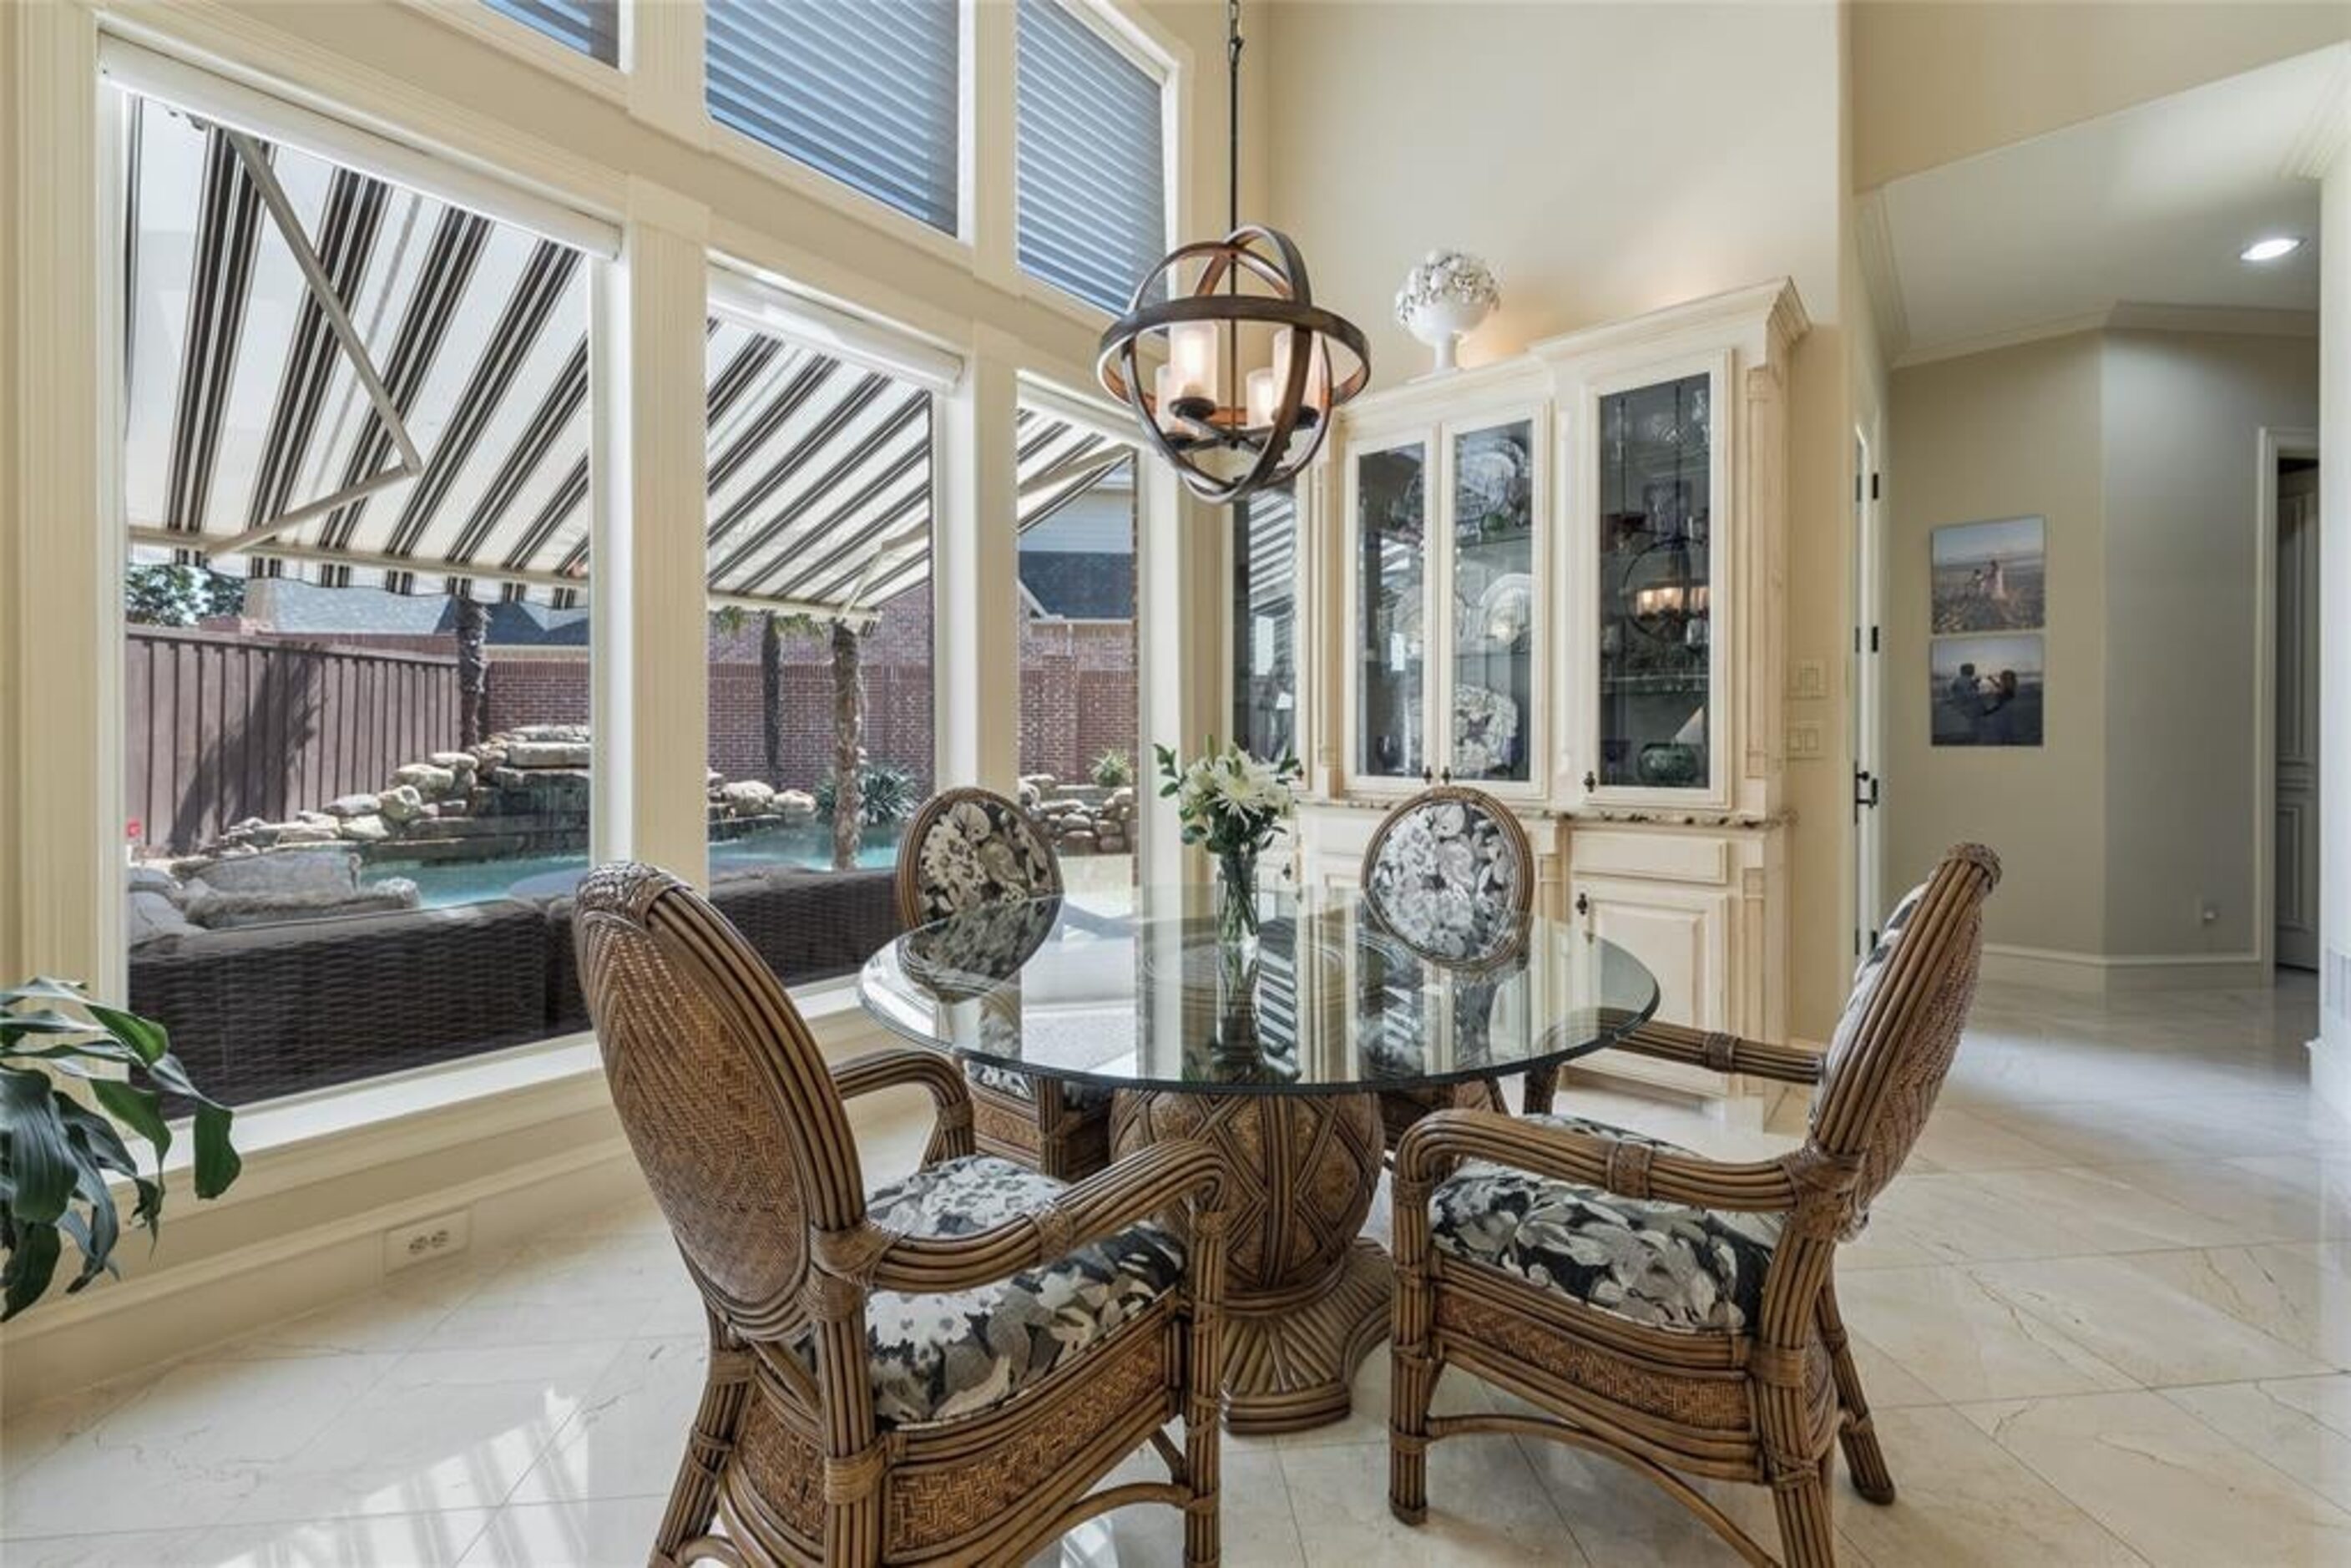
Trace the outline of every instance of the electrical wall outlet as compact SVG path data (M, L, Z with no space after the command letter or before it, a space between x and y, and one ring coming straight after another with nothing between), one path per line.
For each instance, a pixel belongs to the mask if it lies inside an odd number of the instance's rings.
M435 1216L384 1232L384 1271L389 1272L465 1251L469 1242L470 1211L461 1210Z

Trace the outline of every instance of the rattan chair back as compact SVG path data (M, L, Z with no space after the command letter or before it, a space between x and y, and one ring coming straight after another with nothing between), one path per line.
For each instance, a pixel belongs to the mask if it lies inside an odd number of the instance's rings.
M901 921L909 929L994 899L1040 898L1062 893L1063 882L1057 856L1039 828L1015 800L979 787L959 787L938 791L919 809L901 838L896 870L896 894ZM1001 875L988 886L956 889L943 885L925 871L925 850L934 833L941 831L949 814L963 805L977 805L989 812L998 831L1009 837L1019 852L1007 858L1006 866L1017 864L1038 868L1033 874Z
M778 980L726 920L681 881L652 866L622 862L597 868L580 884L575 936L584 992L619 1116L653 1192L710 1308L744 1339L772 1339L800 1321L814 1231L852 1228L864 1218L863 1187L844 1108L817 1046Z
M1960 844L1946 852L1883 956L1866 964L1833 1038L1814 1103L1808 1146L1822 1168L1852 1173L1840 1198L1839 1232L1850 1235L1911 1153L1955 1058L1980 968L1983 904L2001 877L1999 857L1980 845Z

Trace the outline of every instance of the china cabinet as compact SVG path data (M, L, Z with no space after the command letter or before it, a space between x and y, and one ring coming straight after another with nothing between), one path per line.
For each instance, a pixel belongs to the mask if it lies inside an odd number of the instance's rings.
M1784 279L1546 340L1505 361L1375 392L1343 411L1318 471L1299 489L1301 754L1311 766L1300 833L1301 874L1322 887L1347 886L1382 811L1430 781L1475 783L1517 811L1537 852L1537 908L1628 947L1660 977L1663 1018L1771 1039L1784 1038L1787 833L1782 798L1787 359L1807 321ZM1713 1096L1737 1096L1742 1086L1721 1074L1604 1056L1590 1064Z

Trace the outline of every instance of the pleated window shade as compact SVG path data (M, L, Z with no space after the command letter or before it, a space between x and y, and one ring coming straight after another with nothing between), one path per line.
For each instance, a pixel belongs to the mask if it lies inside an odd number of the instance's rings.
M1059 0L1019 0L1017 17L1017 156L1018 255L1024 271L1117 315L1128 308L1138 282L1168 249L1161 81Z
M951 0L710 0L705 21L708 106L714 119L948 235L958 231L959 90L959 18Z

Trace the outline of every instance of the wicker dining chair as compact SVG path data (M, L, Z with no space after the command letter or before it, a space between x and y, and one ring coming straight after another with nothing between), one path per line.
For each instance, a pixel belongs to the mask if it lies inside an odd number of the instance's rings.
M972 1151L969 1092L952 1061L926 1050L885 1050L830 1070L785 990L741 936L690 888L650 866L600 867L580 884L575 937L586 994L620 1119L705 1302L711 1344L705 1390L649 1560L657 1568L699 1562L856 1568L899 1563L1017 1563L1089 1517L1137 1502L1183 1509L1187 1565L1217 1558L1219 1330L1225 1246L1221 1164L1204 1144L1171 1139L1074 1186ZM867 1197L843 1103L848 1097L900 1085L928 1090L936 1119L920 1170ZM1125 1457L1148 1441L1166 1462L1171 1479L1095 1489ZM1191 1205L1181 1231L1165 1223ZM1182 1418L1180 1446L1164 1428Z
M1827 1568L1834 1561L1829 1486L1833 1449L1840 1439L1856 1490L1880 1505L1895 1496L1837 1308L1832 1270L1837 1242L1855 1234L1917 1140L1955 1055L1981 961L1981 905L2000 877L1991 852L1968 844L1949 851L1926 883L1905 899L1860 972L1826 1056L1652 1023L1628 1036L1624 1048L1719 1070L1817 1085L1806 1142L1780 1159L1719 1163L1656 1140L1584 1121L1452 1111L1429 1116L1408 1132L1395 1159L1391 1511L1409 1523L1426 1516L1426 1446L1460 1433L1499 1432L1543 1437L1612 1456L1655 1482L1757 1564L1773 1560L1685 1475L1771 1486L1784 1561L1797 1568ZM1430 1399L1438 1375L1455 1364L1533 1405L1540 1414L1431 1416Z
M1061 872L1052 848L1017 802L988 790L967 787L943 790L928 800L912 820L900 843L895 893L902 924L912 928L994 903L1044 897L1062 892ZM1058 1179L1075 1180L1100 1170L1109 1162L1111 1093L1104 1090L1040 1079L999 1067L971 1064L967 1069L972 1090L976 1139L982 1151L1030 1166Z
M1535 877L1532 852L1524 830L1511 812L1490 795L1470 787L1447 783L1431 787L1404 800L1383 820L1365 849L1360 876L1362 894L1374 921L1417 954L1445 965L1475 966L1506 956L1519 938L1531 908ZM1393 1152L1406 1127L1437 1109L1504 1110L1499 1080L1488 1079L1442 1088L1382 1091L1379 1099L1386 1145Z

